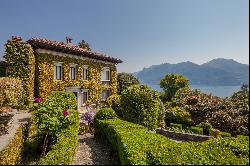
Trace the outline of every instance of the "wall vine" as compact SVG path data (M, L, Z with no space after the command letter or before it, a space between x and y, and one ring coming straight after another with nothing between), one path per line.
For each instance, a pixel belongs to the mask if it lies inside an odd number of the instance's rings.
M53 55L45 53L36 53L38 68L39 75L38 79L39 95L41 97L45 97L49 95L53 91L59 91L57 90L63 91L65 87L77 86L81 86L81 88L85 89L89 89L90 94L89 95L89 102L99 101L101 98L101 94L102 90L110 90L113 95L117 92L117 75L116 68L115 64L108 64L100 62L97 62L93 60L73 58L71 57L64 57L56 55ZM111 84L107 86L102 85L100 78L101 78L101 69L108 66L111 71ZM54 62L63 62L62 66L63 72L63 80L54 80ZM76 64L77 72L76 80L70 80L69 76L70 62ZM89 65L89 80L83 80L83 65Z

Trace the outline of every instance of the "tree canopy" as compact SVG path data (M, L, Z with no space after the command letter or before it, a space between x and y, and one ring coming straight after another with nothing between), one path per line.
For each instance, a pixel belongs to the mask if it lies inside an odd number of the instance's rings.
M117 85L118 93L118 94L122 94L121 93L123 90L128 88L129 86L137 84L141 84L140 83L137 78L132 75L133 74L127 74L129 73L121 72L123 73L118 73L117 78L118 87Z

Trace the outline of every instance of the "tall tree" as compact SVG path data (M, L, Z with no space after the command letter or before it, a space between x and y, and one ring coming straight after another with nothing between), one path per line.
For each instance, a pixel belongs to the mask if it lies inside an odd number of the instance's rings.
M137 78L132 75L133 74L127 74L129 73L121 72L123 73L118 73L117 77L117 81L118 85L117 84L118 94L121 94L122 91L127 88L131 85L140 84L140 83Z
M82 40L82 41L78 43L78 46L81 48L86 49L90 51L91 51L91 49L89 43L88 43L84 40Z
M180 88L189 87L189 83L188 79L187 79L181 75L177 74L167 74L160 82L160 87L163 88L164 92L164 96L162 96L162 100L165 101L170 101L175 94Z

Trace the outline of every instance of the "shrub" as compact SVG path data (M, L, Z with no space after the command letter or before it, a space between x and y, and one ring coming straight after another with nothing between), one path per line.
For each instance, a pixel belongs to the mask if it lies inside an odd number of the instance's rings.
M38 165L70 165L73 159L75 154L75 150L77 146L78 140L79 124L79 116L77 116L78 114L75 116L78 117L78 119L76 119L75 123L74 123L67 127L69 128L64 129L60 132L58 134L54 144L50 147L50 151L43 157L39 160Z
M212 129L212 125L210 123L206 122L203 122L198 125L196 126L202 128L203 128L203 134L205 135L209 135L209 131Z
M1 107L10 106L13 108L19 108L24 104L22 100L22 95L23 91L22 82L19 80L13 78L3 77L4 78L0 78L0 110L1 108ZM0 111L1 113L1 109Z
M170 123L170 128L178 128L176 129L182 130L182 124Z
M203 128L199 127L191 126L190 129L193 133L203 135Z
M24 135L25 125L23 124L22 123L18 129L17 129L15 134L12 140L11 141L4 150L0 151L0 165L15 165L20 164L23 150Z
M197 125L202 122L209 122L213 127L223 131L229 132L233 135L241 134L248 135L249 132L248 127L248 121L249 107L248 102L249 100L246 89L236 93L230 98L224 98L224 99L214 96L203 93L198 90L193 90L186 88L182 88L176 92L175 96L173 99L173 104L171 105L176 105L185 108L191 115L193 125Z
M158 114L159 109L159 97L157 93L146 85L133 85L128 88L122 92L121 99L121 106L123 113L123 118L128 121L143 125L151 129L157 127L157 124L159 113Z
M227 132L220 132L222 138L223 137L231 137L231 134Z
M163 136L149 132L145 127L118 119L113 119L111 120L100 120L96 122L95 131L98 136L103 140L107 140L110 145L111 143L113 151L118 152L121 165L194 165L234 165L249 164L249 140L245 138L240 138L210 139L202 143L198 142L177 143Z
M220 130L216 129L213 129L213 127L210 131L210 135L216 138L220 136Z
M178 123L182 124L186 126L190 125L191 121L192 121L190 117L190 113L183 108L181 107L175 106L177 107L171 107L168 109L166 109L165 116L165 122L168 126L171 123Z
M117 117L117 116L115 112L112 108L103 108L101 109L96 113L95 120L99 120L112 119Z
M71 92L58 91L56 92L52 92L48 97L46 100L46 104L47 104L53 107L59 107L63 109L75 109L76 111L77 105L77 100L75 94Z
M121 106L120 101L121 100L120 95L112 94L114 95L109 96L107 99L107 101L109 105L116 113L119 117L123 117Z

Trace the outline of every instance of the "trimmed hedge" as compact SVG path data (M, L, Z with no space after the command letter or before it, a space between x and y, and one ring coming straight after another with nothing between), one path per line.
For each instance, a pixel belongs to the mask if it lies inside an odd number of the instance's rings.
M14 137L4 150L0 151L0 165L13 165L20 164L21 160L22 153L23 151L24 133L25 127L27 125L21 124L19 128L17 130Z
M114 151L118 152L121 164L132 165L160 165L193 164L199 165L206 164L214 165L235 164L233 165L249 164L249 139L241 137L237 138L211 139L201 143L192 142L186 143L177 143L161 135L150 133L145 127L118 119L111 119L107 120L100 120L95 122L95 136L99 137L111 144Z
M75 124L72 124L67 128L63 130L57 135L57 139L55 143L50 147L50 151L43 157L39 160L38 165L70 165L73 159L77 145L78 141L79 123L79 119L78 119Z
M203 128L199 127L191 126L190 129L193 133L203 135Z
M21 81L17 79L7 77L4 77L0 78L0 113L1 111L1 107L8 106L12 107L13 108L19 108L24 104L22 98L23 90L22 81Z
M182 124L170 123L170 128L177 128L181 130L182 130Z

